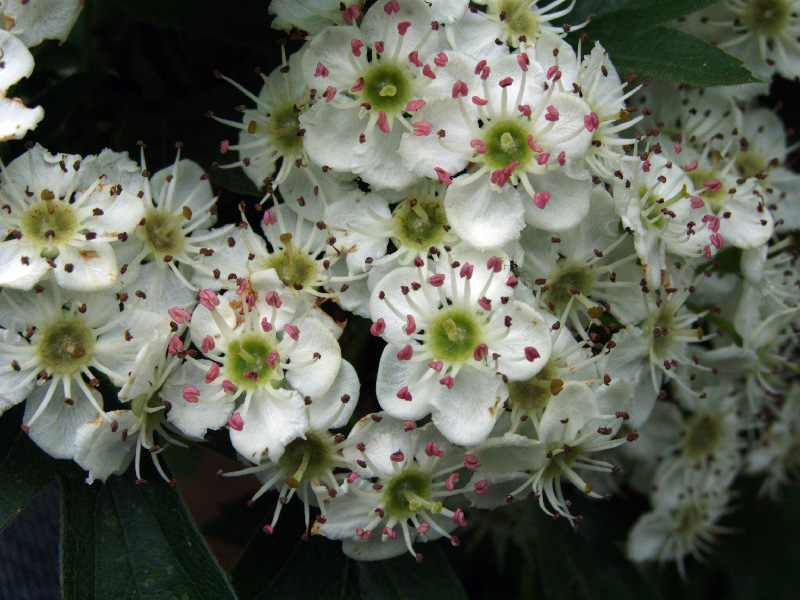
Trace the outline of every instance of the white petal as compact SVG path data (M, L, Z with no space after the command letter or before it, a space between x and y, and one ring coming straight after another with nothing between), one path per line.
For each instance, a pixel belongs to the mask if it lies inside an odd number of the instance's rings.
M96 291L108 289L116 284L118 279L118 268L115 254L110 244L106 242L92 242L88 241L78 247L68 246L59 254L54 275L56 281L62 288L78 291ZM66 270L67 265L72 265L71 271Z
M14 0L9 0L5 4L4 16L6 29L18 37L29 47L35 46L45 39L53 39L65 42L83 7L83 0L36 0L32 1Z
M230 436L232 444L240 454L255 464L260 464L263 454L267 452L271 460L277 461L283 453L286 444L299 437L303 437L309 428L307 415L302 397L295 391L278 389L268 392L258 393L253 396L247 408L240 411L244 425L241 431L231 429Z
M138 434L128 435L123 441L123 432L133 429L137 422L136 416L130 410L119 410L104 414L106 420L99 419L93 422L81 425L76 432L76 443L77 449L74 460L80 466L88 472L86 482L90 484L97 480L104 481L111 475L120 475L127 469L134 457L136 446L139 442ZM111 430L111 421L117 421L116 431Z
M495 248L516 240L524 226L523 216L524 212L522 196L513 186L506 184L499 192L493 190L488 175L481 177L479 181L466 185L462 184L468 175L462 175L455 179L447 190L444 201L444 205L448 220L453 229L463 240L478 248Z
M445 391L430 401L432 406L431 411L433 423L450 442L458 445L469 446L482 442L490 433L495 422L503 411L502 404L507 398L507 388L499 377L469 368L463 368L455 377L452 389L441 386Z

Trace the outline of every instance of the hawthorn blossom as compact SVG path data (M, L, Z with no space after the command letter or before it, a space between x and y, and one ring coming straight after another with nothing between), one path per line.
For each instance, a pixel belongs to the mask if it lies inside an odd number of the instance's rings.
M509 271L503 260L496 256L462 254L460 262L448 253L442 259L440 272L432 274L421 260L416 262L417 268L397 268L381 280L371 298L370 307L374 321L371 331L390 342L382 354L378 372L377 395L383 409L396 418L416 420L430 413L436 426L450 442L464 445L477 443L488 435L500 414L508 393L505 382L529 379L544 367L551 353L551 338L542 316L530 306L514 299L514 289L508 285Z

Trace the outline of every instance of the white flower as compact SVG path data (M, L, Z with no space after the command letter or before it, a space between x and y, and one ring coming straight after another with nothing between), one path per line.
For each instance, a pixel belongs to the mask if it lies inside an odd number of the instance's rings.
M0 141L5 141L11 139L21 139L30 130L35 128L44 115L42 107L27 108L20 99L6 97L7 90L21 78L30 76L34 66L34 59L30 52L18 38L8 32L0 30L0 55L2 62L0 69Z
M298 319L291 324L282 319L278 312L282 302L275 291L259 299L249 290L239 298L231 291L219 298L209 289L199 293L201 305L195 310L189 327L193 341L215 363L208 366L190 361L205 376L197 376L197 383L183 389L183 398L195 403L202 393L204 402L219 402L236 409L228 420L232 442L237 451L253 463L259 464L265 451L275 461L279 460L286 444L305 434L311 426L308 404L318 403L321 420L341 409L340 397L346 394L352 395L352 382L358 380L351 366L341 359L341 351L334 337L321 322L313 318Z
M497 39L513 48L518 48L527 44L536 45L544 32L554 36L565 37L568 31L580 29L583 25L562 27L575 4L575 0L565 7L563 6L567 0L556 0L539 7L539 0L486 0L485 12L476 11L467 13L452 27L452 33L447 29L449 42L456 48L464 52L484 57L493 52L497 52L495 41Z
M627 553L629 559L636 562L641 562L657 560L661 563L668 561L676 561L678 570L682 578L686 579L684 560L690 554L698 559L712 550L718 533L732 533L731 529L716 524L720 519L732 510L727 506L734 495L728 490L714 485L708 485L669 495L657 495L654 499L654 510L643 514L634 524L629 533Z
M707 40L744 61L746 67L753 71L757 77L768 78L776 71L785 78L792 79L800 75L800 23L800 3L796 0L725 0L690 16L685 27L693 34Z
M297 28L304 30L310 34L315 35L326 26L334 24L344 24L348 19L350 23L362 14L361 10L365 4L363 0L347 2L347 5L339 0L274 0L269 3L269 13L276 16L270 25L274 28L288 31Z
M467 525L460 508L454 511L442 505L447 498L462 493L454 487L459 475L455 473L461 466L461 453L438 433L431 424L419 428L379 413L360 420L350 433L343 455L351 460L353 471L347 478L346 492L338 494L328 503L325 520L311 531L332 539L342 539L344 553L357 560L380 560L401 554L406 550L420 562L423 557L413 549L414 540L427 541L443 536L449 538L453 545L459 545L459 540L450 533L457 525Z
M303 57L303 70L308 84L319 90L320 99L299 118L305 131L304 146L313 161L337 170L353 172L375 187L398 189L414 182L419 176L410 170L396 167L401 136L404 130L413 128L405 117L422 106L432 97L441 97L449 91L441 79L446 77L448 56L443 52L433 57L438 32L431 29L433 18L429 8L422 0L407 0L375 4L366 14L360 26L328 27L313 39ZM430 59L436 66L425 64Z
M707 211L703 210L704 201L692 195L694 191L693 183L684 170L658 154L653 154L639 165L625 162L620 165L619 177L615 178L612 192L617 212L621 218L623 226L630 229L633 234L635 247L643 266L648 285L657 288L661 283L663 275L667 268L666 257L667 252L686 257L705 255L711 257L711 245L722 248L722 238L710 230L709 220L703 221Z
M451 442L464 445L478 443L488 435L500 414L507 394L504 380L525 380L536 374L547 362L551 349L550 332L541 315L528 305L513 299L514 289L505 284L509 272L502 259L486 254L461 254L457 262L449 253L442 257L440 274L430 275L418 261L417 268L397 268L377 285L370 304L374 324L371 331L390 342L383 352L378 372L377 395L382 407L395 418L418 419L431 412L434 424Z
M210 229L216 222L216 198L213 194L208 177L195 162L185 159L181 160L179 151L174 164L144 179L144 189L142 194L144 214L125 244L120 253L128 266L127 277L129 281L135 279L140 270L149 271L146 276L135 282L139 289L154 289L152 301L158 302L162 291L182 285L194 292L198 289L188 281L188 269L203 269L202 263L210 248L221 246L235 226L228 225L215 229ZM153 311L164 312L175 303ZM149 176L142 154L142 166ZM142 286L143 280L148 280L151 285Z
M149 337L146 332L165 319L146 311L120 311L117 295L92 294L80 299L68 295L55 286L48 286L35 295L6 290L0 296L0 324L29 342L21 344L19 339L1 345L8 362L2 368L10 387L3 391L4 403L21 401L17 394L36 380L36 386L27 399L23 421L24 428L41 448L56 458L72 458L76 451L76 431L81 423L94 421L103 411L100 396L94 389L98 383L90 368L108 377L113 384L121 386L132 366L139 350Z
M49 272L59 286L69 289L87 291L105 289L117 283L119 273L116 256L110 242L125 238L144 214L144 207L135 194L138 190L138 166L124 154L107 151L84 159L76 155L52 155L37 145L5 167L0 176L0 229L4 237L12 236L0 243L0 285L22 289L30 289Z
M47 39L55 39L62 43L66 41L69 34L80 14L84 4L83 0L6 0L1 10L4 28L22 41L27 47L32 47Z
M588 213L591 182L583 160L590 146L591 134L584 125L584 116L591 114L591 108L578 96L560 90L558 65L547 69L524 54L505 57L490 63L483 59L453 85L450 98L432 101L415 113L414 131L403 135L400 153L417 173L451 183L445 196L445 208L449 222L460 237L474 246L482 248L498 247L516 239L525 223L548 230L559 230L577 225ZM451 177L471 165L466 173Z

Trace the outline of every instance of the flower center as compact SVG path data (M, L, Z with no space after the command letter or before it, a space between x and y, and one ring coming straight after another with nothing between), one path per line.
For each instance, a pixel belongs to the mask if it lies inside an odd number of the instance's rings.
M702 197L708 203L715 214L718 213L729 198L728 190L721 186L715 192L707 189L703 192ZM703 189L703 183L717 179L716 175L710 171L698 168L692 171L688 174L696 189Z
M749 150L737 153L734 164L739 175L743 178L750 178L767 170L768 166L766 162L762 156L756 152Z
M703 507L690 504L680 508L678 513L675 518L676 529L679 534L692 534L700 529L705 520Z
M699 415L692 420L687 429L684 440L684 447L688 455L697 458L703 457L713 453L718 446L724 430L724 425L719 419L714 419L708 415Z
M306 439L297 438L287 445L283 454L278 461L279 466L286 472L293 474L285 480L290 487L298 488L303 477L315 480L319 479L333 469L330 440L324 440L313 434L307 434Z
M277 363L275 355L271 356L274 349L270 343L260 335L253 333L248 333L243 335L229 344L225 358L225 366L229 379L238 387L243 386L250 389L257 387L263 387L273 379L282 379L282 373L279 374L276 370Z
M41 336L37 342L39 356L44 367L48 372L63 375L70 375L81 372L92 360L95 340L94 336L88 326L80 320L72 318L65 318L48 325L41 330Z
M580 446L572 446L569 453L561 452L557 453L550 459L548 464L545 468L542 476L542 480L553 479L571 470L572 465L580 455ZM555 442L547 443L547 448L549 452L563 451L564 447L562 443Z
M265 132L269 137L274 147L284 156L293 156L299 154L303 145L303 138L299 133L301 129L299 118L304 111L304 107L298 107L290 101L284 101L273 106ZM249 134L254 134L260 129L255 121L251 121L247 130Z
M432 246L436 246L441 240L446 232L448 223L442 204L434 199L428 199L406 198L395 210L392 218L395 237L399 246L412 248L416 250L426 250Z
M644 327L645 331L650 331L652 336L650 343L652 350L657 358L663 359L666 355L673 342L671 329L673 328L674 320L674 315L671 307L668 303L664 303L653 316L648 319Z
M265 262L265 268L274 268L280 280L286 285L295 289L300 289L314 284L317 278L318 270L315 260L301 249L295 247L291 242L292 238L291 234L282 234L280 238L284 245L283 251L269 256Z
M41 192L42 201L29 208L24 214L21 221L21 225L23 236L34 239L38 243L44 246L41 255L46 258L55 258L59 252L53 246L63 243L72 238L79 224L79 220L72 207L67 201L56 201L53 194L49 189Z
M513 163L518 162L523 169L532 158L534 154L527 142L529 132L514 120L503 120L491 125L483 138L486 149L484 156L485 161L492 167L503 170Z
M554 305L558 313L564 310L572 296L571 289L576 289L581 293L587 296L593 286L593 280L590 269L584 265L569 262L559 267L555 274L547 280L548 289L543 296L544 301L549 304L551 301Z
M389 62L385 64L377 64L369 67L367 71L362 74L364 85L361 95L362 100L370 104L372 109L389 113L399 112L404 109L411 97L411 83L404 69L395 63Z
M174 256L180 253L185 245L185 238L181 228L183 216L175 215L161 209L149 209L145 215L145 224L143 230L143 240L153 253L158 256Z
M540 30L539 21L535 12L529 9L531 4L530 0L501 0L497 5L497 14L512 40L515 41L524 36L526 38L531 41L537 40Z
M777 36L784 32L788 25L791 14L791 9L790 2L783 0L750 0L744 8L744 20L751 31L758 35L769 36Z
M431 484L428 476L415 469L406 469L391 478L389 482L384 484L383 493L383 503L385 507L386 514L397 519L406 519L416 514L423 505L430 504Z
M509 381L507 385L511 404L518 407L528 414L538 414L544 411L551 397L558 394L563 387L563 381L558 378L558 369L551 358L539 373L530 379L523 381Z
M444 309L432 322L430 329L429 343L431 352L436 359L452 363L463 363L472 358L474 351L481 339L481 327L473 315L466 311L458 309Z

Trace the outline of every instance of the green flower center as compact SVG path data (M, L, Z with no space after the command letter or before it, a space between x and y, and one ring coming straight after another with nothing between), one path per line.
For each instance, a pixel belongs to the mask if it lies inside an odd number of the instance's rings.
M545 468L543 475L542 480L553 479L560 476L570 470L572 465L580 455L580 446L572 446L569 453L562 452L564 448L563 444L555 442L547 443L547 450L554 453L553 458L549 459L549 463Z
M749 29L757 35L768 36L775 36L779 35L785 31L788 25L791 14L791 4L786 0L752 0L745 6L743 18Z
M443 310L431 323L429 334L429 343L430 349L435 359L451 363L463 363L472 358L474 351L481 339L481 329L480 325L474 316L468 312L460 309L449 308Z
M182 251L185 245L185 237L181 228L181 223L184 217L180 215L175 215L166 211L154 208L147 211L145 215L145 224L143 228L143 239L145 243L154 254L160 257L167 256L176 256Z
M41 330L41 335L37 343L39 356L45 370L51 373L62 375L72 375L80 372L89 364L93 357L95 338L88 326L80 320L73 318L66 318L50 324Z
M740 177L745 178L750 178L767 170L768 166L766 162L762 156L756 152L749 150L737 153L734 164Z
M551 358L540 372L530 379L523 381L509 381L507 385L511 404L518 407L527 414L538 414L544 411L551 397L558 394L563 387L563 382L559 377L558 369Z
M25 212L21 220L21 227L23 236L34 240L40 245L45 246L41 255L46 258L55 258L59 252L53 246L63 243L72 238L79 224L79 220L72 206L66 201L55 199L53 193L45 189L41 194L42 201L34 205Z
M438 244L445 234L448 223L442 204L437 199L427 199L407 198L395 209L392 219L395 237L399 246L424 251Z
M702 197L708 204L714 213L718 213L729 198L728 190L721 186L719 189L713 192L707 189L703 192ZM696 189L703 189L703 183L717 179L716 175L709 171L698 168L688 173Z
M225 360L225 366L228 377L237 387L243 387L251 389L258 387L263 387L274 379L283 378L268 363L268 359L274 348L265 337L255 333L246 333L229 344Z
M280 238L284 245L283 251L269 256L264 263L264 268L274 268L279 278L285 285L299 289L313 285L317 279L318 271L317 262L301 249L295 248L291 242L292 238L291 234L282 234Z
M675 520L677 532L681 534L691 534L699 530L706 519L704 515L705 509L704 505L698 506L692 503L679 508L678 512L675 516Z
M382 61L378 64L372 65L362 74L364 85L361 95L362 100L370 104L372 109L378 111L384 111L388 114L403 111L411 97L411 83L405 69L392 62Z
M522 169L533 158L534 153L528 144L528 131L515 120L503 120L491 125L488 129L483 139L486 149L484 158L489 165L497 169L504 169L514 162L519 162Z
M332 470L333 466L330 439L326 440L320 438L313 434L308 434L306 439L297 438L287 445L283 454L278 461L279 465L285 472L292 473L285 482L291 487L298 488L303 477L316 481Z
M382 492L385 511L388 516L398 519L406 519L417 513L422 506L430 504L431 484L428 476L415 469L406 469L393 477L386 483L381 482L384 486ZM441 510L441 505L434 505L433 509L436 513Z
M274 105L270 114L267 127L258 126L255 120L250 122L247 130L249 134L265 133L270 139L274 147L284 156L296 156L301 152L303 145L303 138L299 134L301 127L299 118L304 111L305 107L298 107L290 101L286 101Z
M572 296L571 289L576 289L584 295L590 293L594 282L589 268L584 265L567 262L559 267L555 274L547 279L548 290L543 294L543 300L547 303L553 302L557 313L564 310Z
M690 422L685 434L684 441L684 446L686 453L690 456L698 458L706 456L713 453L717 448L724 432L724 425L721 420L715 419L708 415L697 415Z
M654 315L647 319L644 325L645 332L649 332L651 336L650 344L655 356L662 360L666 355L673 343L673 338L674 314L671 306L668 302L664 302Z
M539 21L534 11L530 10L531 0L500 0L497 4L496 12L501 19L503 25L513 40L517 40L522 36L526 37L529 41L534 41L538 36L540 32L540 28Z

